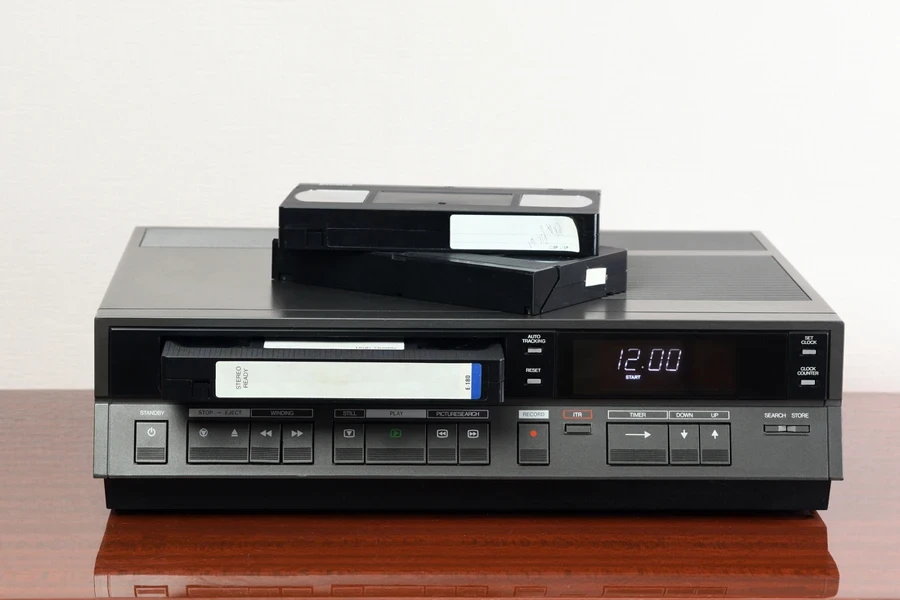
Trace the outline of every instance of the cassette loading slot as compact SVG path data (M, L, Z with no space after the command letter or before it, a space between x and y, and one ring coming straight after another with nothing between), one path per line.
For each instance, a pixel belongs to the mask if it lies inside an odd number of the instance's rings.
M265 342L261 340L230 345L193 345L169 340L165 343L161 357L161 391L164 399L176 401L199 401L217 399L272 399L323 401L476 401L492 403L502 402L504 356L501 344L469 345L457 347L419 342L379 343L311 340Z

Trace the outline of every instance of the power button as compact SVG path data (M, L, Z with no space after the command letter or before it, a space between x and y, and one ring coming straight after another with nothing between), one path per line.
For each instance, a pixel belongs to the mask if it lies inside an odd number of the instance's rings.
M167 421L155 421L153 422L136 422L135 429L135 447L134 462L140 464L165 464L167 460Z

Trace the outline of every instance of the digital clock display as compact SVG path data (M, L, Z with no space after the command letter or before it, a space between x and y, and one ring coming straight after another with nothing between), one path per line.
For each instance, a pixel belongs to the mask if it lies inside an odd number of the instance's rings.
M560 351L561 365L560 393L562 397L582 398L642 397L647 398L773 398L785 393L786 379L786 337L776 334L743 335L689 333L658 335L576 334L561 344Z

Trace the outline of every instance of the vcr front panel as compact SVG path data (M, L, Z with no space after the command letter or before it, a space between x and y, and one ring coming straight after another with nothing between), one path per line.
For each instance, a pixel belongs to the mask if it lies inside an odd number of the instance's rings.
M176 402L213 402L240 398L286 400L297 398L352 401L362 390L369 394L365 401L470 400L487 404L523 404L550 399L576 401L641 399L727 402L735 399L780 402L787 400L823 400L834 397L830 388L830 332L821 329L759 330L754 331L654 329L555 331L540 330L498 331L313 331L172 331L145 329L113 329L110 333L110 398L155 398ZM328 396L321 386L303 386L309 375L303 360L316 363L310 369L314 375L324 367L348 382ZM432 369L439 362L473 366L455 388L446 374ZM257 364L249 387L245 368L235 389L235 365ZM419 373L431 386L416 385L412 376ZM369 362L392 362L372 373ZM343 344L359 344L349 349L333 350ZM285 368L285 361L294 361L292 370ZM294 379L286 384L280 379L292 375Z
M835 475L828 459L840 452L828 446L839 439L840 408L823 406L741 405L691 407L684 405L629 406L620 404L470 408L455 406L420 408L394 407L310 407L258 408L246 405L203 407L173 404L117 403L98 405L98 424L109 430L108 477L362 478L537 478L542 479L717 478L829 479Z

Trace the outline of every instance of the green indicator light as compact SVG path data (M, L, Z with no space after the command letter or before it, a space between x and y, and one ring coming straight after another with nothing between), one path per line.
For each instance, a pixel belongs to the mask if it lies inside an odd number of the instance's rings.
M394 428L396 429L390 429L390 430L389 434L391 438L401 438L402 436L402 429L398 429Z

